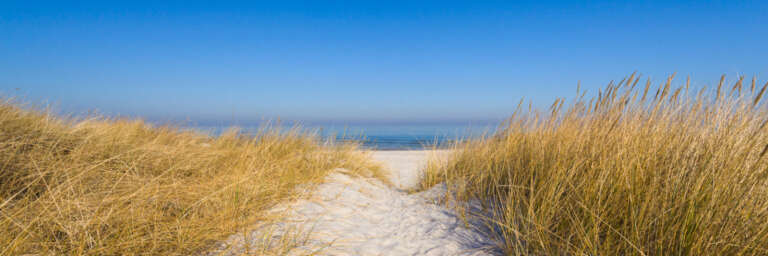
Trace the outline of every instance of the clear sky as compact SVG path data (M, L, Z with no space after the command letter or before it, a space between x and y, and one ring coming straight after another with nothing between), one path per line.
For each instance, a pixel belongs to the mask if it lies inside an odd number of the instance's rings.
M19 97L31 103L49 102L66 112L76 113L94 109L108 114L142 116L153 120L248 121L272 118L307 120L480 120L507 116L522 97L546 106L556 97L574 95L577 81L592 91L635 70L658 81L671 72L692 76L695 84L714 84L720 74L768 77L768 1L529 1L205 1L180 1L159 3L155 1L4 1L0 1L0 94Z

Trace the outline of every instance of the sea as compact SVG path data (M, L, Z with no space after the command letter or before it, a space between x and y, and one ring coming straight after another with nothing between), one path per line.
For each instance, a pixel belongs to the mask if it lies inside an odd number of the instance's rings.
M473 123L440 123L434 124L412 123L403 123L389 124L385 123L355 124L322 123L316 124L286 125L267 125L273 128L286 131L296 127L305 132L316 134L326 141L345 142L357 142L363 149L380 150L416 150L449 147L460 141L488 136L497 129L498 123L490 122L475 122ZM242 125L222 124L220 125L201 125L189 126L189 128L216 136L232 126L238 127L241 132L255 134L266 125Z

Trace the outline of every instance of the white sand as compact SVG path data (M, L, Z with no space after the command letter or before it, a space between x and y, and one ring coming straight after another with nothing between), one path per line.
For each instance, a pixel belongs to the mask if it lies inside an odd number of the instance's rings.
M437 157L444 155L447 151L429 151L424 150L420 151L376 151L372 152L372 158L377 161L383 164L389 173L390 182L398 189L405 190L416 188L420 180L420 176L422 172L421 168L425 165L428 158L432 156Z
M288 221L271 227L268 235L265 228L257 229L248 235L233 235L221 248L229 247L233 254L239 254L245 251L244 247L258 243L259 238L268 237L273 240L279 240L282 232L298 226L311 232L305 244L289 252L290 255L303 255L315 252L319 255L484 255L499 254L493 244L483 232L478 222L472 221L468 225L454 215L453 211L434 203L446 193L443 185L420 193L408 194L404 191L415 187L418 183L420 173L429 153L425 151L375 151L372 155L374 159L383 163L391 172L391 181L396 188L388 186L377 180L351 177L340 172L330 175L325 183L318 186L312 198L308 200L301 200L281 207L275 210L288 211Z

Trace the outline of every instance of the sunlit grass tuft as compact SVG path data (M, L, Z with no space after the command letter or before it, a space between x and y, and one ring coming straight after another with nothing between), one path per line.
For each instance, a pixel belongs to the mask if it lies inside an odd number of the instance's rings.
M343 168L354 174L379 176L377 167L369 165L365 156L355 151L355 146L323 144L317 137L297 129L285 132L267 128L254 135L247 135L231 130L216 138L171 127L154 127L139 120L114 120L99 118L76 121L59 118L43 112L21 108L9 101L0 104L0 255L15 255L27 253L62 255L107 255L140 254L172 255L201 253L231 234L242 232L253 224L268 220L266 209L295 196L294 190L298 185L319 183L334 168Z
M498 133L487 138L460 144L450 162L430 165L423 184L427 187L446 181L460 200L481 199L492 214L488 221L498 229L498 239L509 255L768 255L768 110L762 102L768 84L760 87L753 78L750 83L741 78L731 85L726 85L723 78L715 89L692 90L687 81L674 87L672 77L655 89L649 83L640 83L634 75L616 84L609 84L593 98L586 99L583 94L570 101L559 99L545 112L520 107Z

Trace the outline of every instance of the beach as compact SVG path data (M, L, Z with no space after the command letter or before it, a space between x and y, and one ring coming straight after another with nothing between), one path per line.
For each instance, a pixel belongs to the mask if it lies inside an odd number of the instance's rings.
M438 203L446 193L445 187L439 185L424 191L413 193L407 192L417 188L422 170L428 159L447 155L448 151L415 150L411 151L369 151L371 158L384 166L389 173L389 183L376 179L350 176L339 170L328 177L325 183L318 186L311 197L278 207L279 211L288 212L285 222L255 230L249 235L235 235L229 238L218 253L233 255L246 252L249 246L256 246L264 243L264 233L277 234L266 239L281 240L280 234L288 230L313 230L304 243L289 251L289 255L315 254L320 255L494 255L500 252L485 233L480 222L463 222L452 210Z

